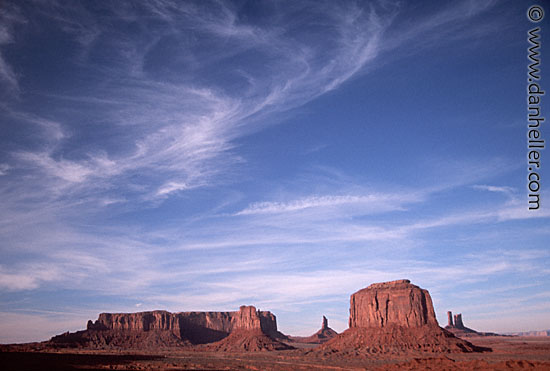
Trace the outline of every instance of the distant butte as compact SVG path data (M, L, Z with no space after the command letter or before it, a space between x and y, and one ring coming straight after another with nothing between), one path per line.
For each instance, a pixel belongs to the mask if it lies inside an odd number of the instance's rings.
M315 344L321 344L326 342L338 335L338 333L334 330L328 326L328 320L324 315L322 321L321 329L314 334L310 336L306 337L301 337L293 336L289 338L294 342L300 343Z
M502 335L490 332L479 332L470 328L466 327L463 323L462 314L457 314L453 316L452 312L448 310L447 315L448 319L448 323L445 327L446 330L453 333L455 336L460 337L485 336L505 336L507 335Z

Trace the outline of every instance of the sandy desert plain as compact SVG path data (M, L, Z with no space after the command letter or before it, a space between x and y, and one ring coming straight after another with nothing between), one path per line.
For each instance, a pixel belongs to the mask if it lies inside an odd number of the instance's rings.
M267 311L261 311L252 306L243 306L235 312L189 312L173 313L162 311L131 313L102 313L96 321L88 321L86 330L58 335L46 342L0 345L0 362L3 370L550 370L550 336L509 336L477 332L464 326L461 316L449 313L448 324L443 329L437 322L431 298L427 290L421 289L407 279L373 284L353 294L350 299L349 329L339 334L331 329L327 319L323 316L321 330L308 337L294 337L278 332L275 315Z

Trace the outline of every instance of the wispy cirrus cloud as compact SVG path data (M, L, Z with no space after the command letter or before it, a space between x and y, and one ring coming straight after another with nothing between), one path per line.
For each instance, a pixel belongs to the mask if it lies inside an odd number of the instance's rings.
M0 9L0 80L3 84L0 84L1 92L4 97L17 96L20 91L18 77L11 65L7 62L2 50L5 46L14 42L14 26L20 23L24 23L25 20L20 13L17 7L9 3L3 5Z
M171 193L185 190L189 188L189 187L186 183L174 182L169 182L163 186L157 191L157 195L160 196L164 195L168 195Z
M476 190L489 192L494 193L502 194L504 195L509 199L510 203L518 203L518 194L517 190L512 187L503 186L483 185L475 185L471 187Z
M473 188L478 190L482 190L492 192L502 193L507 194L513 193L515 191L514 188L505 186L501 186L481 185L474 185Z
M73 161L62 158L57 159L53 158L50 152L22 152L17 154L17 158L26 163L36 166L42 171L49 176L60 179L68 183L81 183L87 180L92 176L107 176L113 173L115 165L114 162L105 157L98 157L92 158L86 162L82 161Z
M326 23L326 31L321 31L319 37L326 37L332 48L320 48L309 40L292 36L279 26L281 17L294 21L312 3L277 11L276 18L268 17L264 24L248 24L239 17L238 10L229 4L219 3L206 7L199 3L175 3L168 1L143 2L135 10L123 3L114 4L110 11L116 16L124 14L120 23L137 25L143 30L131 38L105 38L100 35L121 33L116 23L90 20L90 12L80 5L72 5L68 12L62 12L60 4L42 9L43 13L57 23L68 36L76 38L87 57L75 62L85 68L97 69L108 78L113 78L113 83L106 85L89 82L84 97L79 93L69 95L69 100L79 99L86 108L101 112L98 119L133 128L121 136L128 149L123 153L112 147L95 149L106 154L103 159L97 159L93 153L86 154L90 161L64 158L43 152L24 152L19 158L34 165L51 176L78 183L87 180L113 182L112 177L142 169L162 174L166 183L187 184L191 187L206 183L228 165L242 160L233 154L234 140L256 129L261 124L255 116L296 107L338 86L350 78L363 66L377 56L377 41L389 21L373 9L359 12L354 6L327 5L311 7ZM211 53L181 36L191 29L200 34L215 49L221 43L235 45ZM148 62L163 51L163 44L171 45L172 58L151 70ZM220 84L209 77L222 62L231 84ZM99 65L92 57L101 48L112 51L110 66ZM158 71L169 73L177 72L178 78L168 83ZM166 195L166 186L152 183L160 197ZM153 30L143 12L153 15L157 22ZM318 58L325 53L333 54L332 58ZM105 171L107 161L115 171ZM65 100L58 94L56 101L61 103ZM64 121L63 126L74 126L71 122ZM93 22L93 31L86 31ZM47 121L36 116L35 120ZM200 59L200 64L192 62Z
M367 208L371 209L371 212L382 212L402 209L404 203L408 202L419 201L417 196L411 194L403 196L398 196L391 194L371 194L367 195L336 195L310 196L288 202L259 202L251 204L246 208L236 213L236 215L272 214L292 212L315 208L327 208L347 206L362 209L365 213Z
M4 163L0 164L0 176L2 176L6 175L11 167L8 165Z
M248 22L231 3L200 4L191 2L147 1L134 6L122 1L111 5L104 10L120 22L110 22L93 16L92 11L79 2L66 7L63 2L54 2L47 7L36 3L41 15L52 20L69 38L79 42L75 66L99 73L103 79L87 81L85 94L71 87L62 92L43 92L58 105L70 102L97 116L94 120L106 135L114 135L123 146L95 143L96 149L72 152L74 159L53 153L27 150L17 158L31 164L48 175L75 183L87 182L89 187L120 184L120 177L139 172L148 176L147 193L165 198L168 184L186 184L188 189L205 186L236 163L244 161L235 151L237 139L262 128L269 119L269 114L295 108L343 84L376 59L388 43L384 36L399 10L398 6L375 3L364 9L353 3L343 4L308 2L281 7L272 3L273 12L259 22ZM308 19L315 19L314 32L302 33L293 31L308 25ZM122 34L124 27L137 27L135 35ZM102 63L102 50L109 53L109 64ZM72 127L78 124L65 119L58 125ZM452 17L436 17L440 22L450 22ZM199 35L195 39L187 37L191 31ZM67 143L59 143L57 151L62 151ZM472 9L468 14L477 14L481 9ZM162 58L169 49L170 59ZM18 10L22 18L30 16ZM310 18L303 18L304 13L312 14ZM34 120L47 121L36 115ZM198 39L209 47L200 46ZM112 125L124 128L113 130Z
M4 291L18 291L35 289L39 287L44 283L55 281L60 278L60 274L59 270L44 263L31 263L33 264L28 264L15 270L10 269L0 264L0 289Z

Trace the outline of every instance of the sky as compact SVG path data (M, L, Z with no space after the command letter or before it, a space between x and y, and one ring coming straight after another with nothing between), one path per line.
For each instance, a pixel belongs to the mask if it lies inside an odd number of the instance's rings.
M6 0L0 4L0 343L46 340L55 334L82 329L101 312L131 312L161 309L172 311L232 311L245 304L275 313L282 333L308 336L320 328L323 314L337 332L347 329L350 295L372 283L405 278L430 292L440 325L446 325L446 312L462 313L465 325L481 331L503 332L550 329L550 167L546 150L542 150L540 209L527 210L527 31L536 26L527 19L528 1L437 1L429 2L357 1L106 1ZM549 25L547 16L542 22L542 89L546 88ZM542 98L542 115L550 112L546 96ZM540 131L548 138L547 122Z

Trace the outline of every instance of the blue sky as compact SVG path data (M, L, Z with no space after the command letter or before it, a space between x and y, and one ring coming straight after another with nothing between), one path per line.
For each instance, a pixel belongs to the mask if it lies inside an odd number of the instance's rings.
M511 1L449 1L439 2L343 1L204 2L154 0L137 2L7 1L0 7L0 204L0 342L43 340L61 332L80 329L101 312L165 309L172 311L235 310L244 303L275 312L282 332L308 336L320 327L322 314L337 331L346 329L350 294L374 282L405 278L430 291L440 324L445 325L447 309L463 313L465 325L484 331L513 331L550 328L550 219L547 156L543 150L541 209L528 212L526 181L527 132L526 109L527 31L534 26L526 19L527 3ZM547 19L543 20L543 89L545 73ZM543 114L549 111L543 98Z

